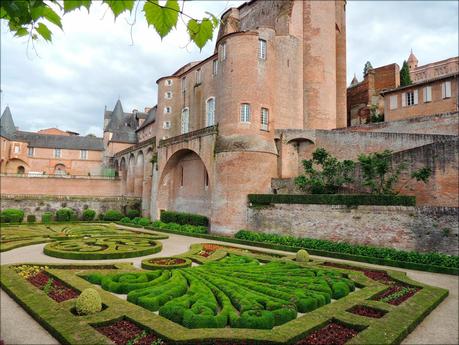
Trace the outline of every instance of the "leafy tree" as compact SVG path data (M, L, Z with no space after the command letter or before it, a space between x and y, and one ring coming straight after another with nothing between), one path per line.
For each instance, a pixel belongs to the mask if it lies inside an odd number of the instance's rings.
M33 41L41 38L47 41L52 41L52 32L48 25L52 24L63 30L62 17L66 14L82 7L86 8L89 12L92 5L97 0L50 0L46 2L42 0L1 0L0 5L0 19L8 24L9 29L18 37L29 36ZM141 4L148 26L152 25L161 38L165 38L176 26L180 16L183 21L187 20L187 32L191 41L202 50L206 43L212 40L213 33L219 24L219 20L211 13L206 12L206 17L200 19L194 18L183 12L185 0L167 0L164 6L159 5L158 0L103 0L116 19L122 13L127 12L136 14Z
M361 154L358 159L361 166L363 177L363 185L370 188L370 189L373 194L386 195L397 195L400 191L411 180L407 180L399 191L395 191L394 188L399 180L401 173L407 169L407 166L404 162L394 166L391 161L392 151L388 150L384 150L386 151L367 154ZM427 183L429 178L431 175L431 170L425 167L411 173L411 179L415 179L419 182Z
M353 161L349 160L340 161L336 158L332 156L323 148L317 148L313 154L311 160L303 160L304 174L299 176L295 179L295 183L301 190L313 193L314 194L335 194L344 184L353 182L352 174L353 174L355 165ZM318 165L322 168L320 170L316 169Z
M370 117L368 122L371 123L385 122L384 121L384 115L383 113L379 113L377 105L371 105L370 108Z
M412 81L410 77L409 68L407 61L404 61L402 67L402 68L400 71L400 86L404 86L411 85L412 83Z
M370 61L367 61L365 64L363 74L365 77L372 68L373 70L373 67Z

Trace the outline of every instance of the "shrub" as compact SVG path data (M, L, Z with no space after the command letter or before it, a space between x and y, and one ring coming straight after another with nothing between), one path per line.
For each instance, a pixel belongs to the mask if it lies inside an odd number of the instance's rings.
M99 213L98 218L98 220L102 220L100 221L104 220L105 214L103 213Z
M116 210L108 210L105 214L103 218L103 220L108 221L118 221L123 217L122 213Z
M51 212L45 212L42 214L41 221L43 223L49 223L51 222L53 217L53 213Z
M97 290L90 288L86 288L76 300L76 310L79 315L87 315L96 313L101 311L102 307L101 298Z
M6 209L1 212L2 220L2 222L9 223L20 223L23 221L24 217L24 213L25 212L20 209Z
M307 251L303 249L300 249L296 254L296 261L299 262L308 262L309 260L309 255Z
M96 211L91 209L87 209L83 211L83 216L82 214L83 220L88 221L92 221L94 220L96 215Z
M138 225L145 226L149 225L151 223L149 218L142 217L141 219L140 217L137 223Z
M36 221L36 216L34 215L27 215L27 223L35 223Z
M56 213L56 220L59 221L67 221L74 220L76 217L76 213L73 209L69 208L60 208Z
M201 226L208 227L209 221L207 217L201 215L171 211L162 211L160 216L160 220L165 223L176 223L181 225L190 224L188 225Z
M128 224L131 223L131 219L128 217L124 217L119 221L122 223Z
M138 222L140 219L140 217L136 217L132 219L132 223L134 224L138 224Z
M362 245L355 245L347 243L341 243L325 240L305 238L297 238L290 236L285 236L244 230L242 230L235 234L235 238L252 241L272 243L287 246L304 248L314 250L340 253L386 260L391 260L399 262L403 262L439 266L444 267L459 268L459 256L447 255L439 253L420 253L412 251L404 251L391 248L377 247L373 247Z
M175 223L165 223L161 221L154 221L149 227L148 225L145 227L152 229L162 229L180 232L193 233L198 233L202 234L207 233L208 229L207 227L202 226L186 225L182 225Z
M140 216L140 211L135 209L131 209L126 212L126 216L131 219L133 219Z
M357 205L391 205L412 206L416 205L416 196L396 195L381 195L359 194L315 194L303 195L281 194L249 194L248 197L250 203L257 205L276 204L317 204L340 205L354 206Z

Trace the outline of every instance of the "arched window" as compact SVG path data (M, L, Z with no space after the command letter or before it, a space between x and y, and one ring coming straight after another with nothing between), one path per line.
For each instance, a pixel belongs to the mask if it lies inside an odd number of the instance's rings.
M180 186L183 187L184 185L184 171L183 166L180 166Z
M61 164L57 164L55 167L54 172L55 175L66 175L65 165Z
M204 177L204 183L205 189L207 189L209 185L209 178L208 173L206 169L203 170L205 170L204 173L205 174Z
M18 166L17 169L17 174L23 174L25 173L25 169L24 166Z
M215 99L213 96L206 101L206 126L213 126L215 123Z
M183 134L189 132L189 108L185 108L182 110L181 123L181 133Z

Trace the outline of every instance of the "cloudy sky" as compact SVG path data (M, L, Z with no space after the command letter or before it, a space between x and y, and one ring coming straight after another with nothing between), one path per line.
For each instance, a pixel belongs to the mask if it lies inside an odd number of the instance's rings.
M112 109L119 96L125 110L140 109L156 104L156 81L159 77L170 74L189 61L202 60L213 53L213 43L209 44L201 51L187 41L184 25L180 22L178 29L161 41L153 29L147 27L141 12L133 29L133 45L128 24L133 19L127 15L118 17L116 22L103 4L93 4L89 16L86 10L76 11L66 15L63 20L64 30L54 29L53 43L36 42L38 57L31 48L27 48L27 38L13 38L3 22L1 28L1 111L9 104L16 124L23 130L34 130L50 127L76 131L82 134L93 133L101 136L104 106ZM375 67L395 62L400 65L408 57L411 47L419 60L420 65L458 55L458 1L347 1L347 77L349 83L355 73L360 81L364 64L368 59ZM196 17L202 17L207 10L218 16L227 8L239 5L244 1L223 1L186 1L185 12Z

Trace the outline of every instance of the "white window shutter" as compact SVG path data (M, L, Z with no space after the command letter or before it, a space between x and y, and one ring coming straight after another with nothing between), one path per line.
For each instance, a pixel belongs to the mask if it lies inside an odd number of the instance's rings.
M402 107L406 107L406 93L402 93Z
M446 98L446 91L445 93L446 89L446 83L442 83L442 99Z
M418 90L416 90L418 89L414 90L414 105L417 105L418 103Z
M445 97L451 97L451 81L446 81L445 84Z

